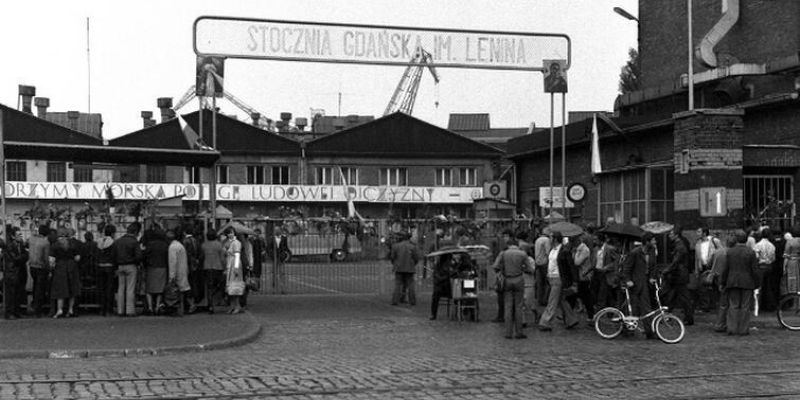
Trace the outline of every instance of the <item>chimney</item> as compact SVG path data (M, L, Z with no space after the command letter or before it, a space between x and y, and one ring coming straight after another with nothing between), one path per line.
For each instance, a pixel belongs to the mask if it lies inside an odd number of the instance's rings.
M257 112L252 112L250 115L250 116L252 120L252 125L258 127L259 125L259 121L261 117L261 114Z
M42 119L46 118L47 109L50 104L49 98L45 97L38 97L34 99L34 103L37 108L37 116Z
M276 128L277 128L279 132L284 132L286 126L286 122L282 120L278 120L280 121L276 121Z
M295 124L300 132L303 132L305 127L309 124L308 123L307 118L301 117L299 117L295 119Z
M162 123L167 122L170 118L170 112L172 105L172 97L163 97L157 99L157 105L161 112Z
M143 127L145 128L156 125L155 124L155 120L152 119L153 114L152 111L141 111L141 116L143 120Z
M32 106L31 108L33 98L36 94L36 90L35 86L22 85L18 85L19 96L23 97L22 98L22 111L29 114L32 114Z
M78 121L80 113L79 111L69 111L68 110L67 115L69 121L69 125L70 129L74 130L78 130Z
M334 119L333 124L336 131L341 130L343 129L345 125L345 121L343 118L339 117L335 118Z

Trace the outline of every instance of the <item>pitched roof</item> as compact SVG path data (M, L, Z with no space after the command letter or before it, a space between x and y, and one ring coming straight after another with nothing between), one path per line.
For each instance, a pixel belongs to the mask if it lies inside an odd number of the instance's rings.
M450 114L448 125L448 129L454 131L473 131L477 130L484 131L490 129L490 118L488 113L472 113L470 114Z
M2 111L4 148L6 157L12 159L25 159L57 161L118 163L123 164L147 163L181 165L212 165L219 156L218 152L188 150L188 147L166 151L162 149L155 149L149 146L133 147L103 145L101 140L80 132L74 131L51 122L0 104L0 111Z
M67 128L24 112L0 104L3 112L3 140L7 141L68 144L77 145L103 145L102 140L93 137L81 132Z
M534 133L510 139L506 144L508 149L513 149L507 153L509 158L516 158L523 157L529 154L547 150L550 148L550 142L549 127L535 129ZM638 131L649 126L654 123L671 120L671 114L653 114L655 115L613 118L608 119L624 132L631 132ZM591 140L592 118L567 124L565 131L565 143L567 147L581 143L587 143ZM602 119L598 117L597 121L600 141L617 133L610 133L612 128ZM554 148L561 149L561 126L554 127Z
M373 121L323 137L310 141L306 147L306 153L314 155L381 156L386 157L445 157L450 158L483 157L493 158L502 156L502 151L488 145L481 143L400 112L396 112Z
M230 117L218 113L216 117L217 131L217 149L224 154L235 154L250 153L267 154L298 155L301 147L297 142ZM134 147L153 147L169 149L191 149L193 144L188 143L177 117L166 122L125 135L110 141L112 145ZM210 111L204 109L203 118L203 139L206 145L213 146L213 132L212 128L213 116ZM199 123L199 110L182 116L190 128L200 134Z

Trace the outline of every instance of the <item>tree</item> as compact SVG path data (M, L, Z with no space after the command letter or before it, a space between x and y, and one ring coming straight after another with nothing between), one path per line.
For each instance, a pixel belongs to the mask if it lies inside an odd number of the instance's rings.
M621 70L619 85L619 90L621 94L624 94L640 90L641 88L641 67L639 54L637 50L633 48L629 48L629 59Z

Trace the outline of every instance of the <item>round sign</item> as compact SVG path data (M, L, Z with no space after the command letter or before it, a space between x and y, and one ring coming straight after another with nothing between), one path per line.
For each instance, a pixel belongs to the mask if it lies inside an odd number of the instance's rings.
M496 197L500 195L501 189L500 185L496 183L493 183L489 185L489 192L492 196Z
M579 202L584 199L586 194L586 190L585 186L579 183L575 183L568 188L567 195L568 199L573 202Z

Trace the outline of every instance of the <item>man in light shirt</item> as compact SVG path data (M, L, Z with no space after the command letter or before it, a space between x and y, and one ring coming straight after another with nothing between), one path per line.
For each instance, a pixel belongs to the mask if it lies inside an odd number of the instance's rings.
M703 287L700 281L700 274L704 271L711 270L715 253L723 247L722 241L710 234L709 228L705 227L701 227L697 229L698 239L695 245L695 258L694 279L697 284L689 288L694 301L695 309L699 308L706 312L716 309L716 296L712 293L714 289Z
M758 303L762 305L762 291L764 287L764 279L771 269L775 261L775 246L771 243L772 237L771 231L768 227L763 229L755 235L760 239L753 248L758 260L758 265L757 270L759 282L757 282L758 286L755 290L755 294L758 299Z

